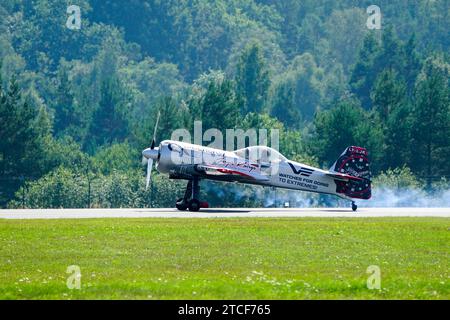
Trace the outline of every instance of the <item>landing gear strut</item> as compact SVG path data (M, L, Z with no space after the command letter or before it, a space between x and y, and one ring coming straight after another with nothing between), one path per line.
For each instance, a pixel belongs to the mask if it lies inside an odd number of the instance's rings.
M185 193L183 198L179 199L176 203L176 208L181 211L185 211L189 208L189 211L196 212L200 210L200 208L208 207L207 203L202 203L198 200L200 192L199 179L198 177L194 177L193 179L188 182Z
M355 213L356 212L358 207L355 202L352 202L352 209Z

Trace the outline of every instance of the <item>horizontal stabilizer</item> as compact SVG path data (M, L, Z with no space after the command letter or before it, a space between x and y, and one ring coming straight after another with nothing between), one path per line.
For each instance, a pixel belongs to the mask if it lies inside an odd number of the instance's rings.
M327 172L326 175L340 181L347 181L351 180L358 181L365 180L362 178L353 176L346 174L334 172Z

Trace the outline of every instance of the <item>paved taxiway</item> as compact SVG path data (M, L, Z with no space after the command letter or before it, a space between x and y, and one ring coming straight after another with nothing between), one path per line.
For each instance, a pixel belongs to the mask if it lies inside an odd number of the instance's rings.
M233 209L204 209L200 212L192 213L188 211L184 212L180 212L175 209L47 209L25 210L0 210L0 219L81 219L104 218L269 218L288 217L292 218L313 217L338 218L336 217L353 218L386 217L445 217L450 218L450 208L360 208L356 213L347 208L304 208L300 209L296 208L283 209L273 208L259 209L235 208Z

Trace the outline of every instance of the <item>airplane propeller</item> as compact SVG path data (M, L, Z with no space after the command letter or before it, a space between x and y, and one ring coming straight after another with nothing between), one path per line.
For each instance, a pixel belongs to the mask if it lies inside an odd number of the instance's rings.
M153 159L150 158L147 162L147 168L146 185L146 189L147 191L150 184L151 180L151 176L153 163Z
M142 152L143 156L143 163L144 165L146 160L147 164L147 168L146 185L146 190L148 190L148 188L151 182L151 176L153 164L154 160L157 160L159 155L159 148L155 147L156 143L156 135L159 122L160 118L160 112L158 112L158 114L154 130L153 138L151 144L150 148L146 149Z
M154 129L153 140L152 138L151 149L153 150L155 147L156 139L156 135L157 131L160 118L160 112L158 112L156 123Z

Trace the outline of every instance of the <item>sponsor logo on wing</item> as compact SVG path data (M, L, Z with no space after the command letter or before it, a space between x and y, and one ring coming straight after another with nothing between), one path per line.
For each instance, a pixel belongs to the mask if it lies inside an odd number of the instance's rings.
M313 169L303 168L305 167L296 168L292 163L288 162L289 166L290 166L294 173L294 174L298 175L305 176L309 177L314 171Z

